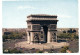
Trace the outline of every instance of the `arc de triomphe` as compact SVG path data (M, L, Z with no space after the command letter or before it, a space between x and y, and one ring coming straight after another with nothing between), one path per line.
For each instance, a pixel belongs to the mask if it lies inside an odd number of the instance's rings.
M53 42L57 40L57 20L58 22L57 17L56 15L52 15L38 14L34 14L32 15L27 16L28 32L27 30L27 39L28 43L48 43Z

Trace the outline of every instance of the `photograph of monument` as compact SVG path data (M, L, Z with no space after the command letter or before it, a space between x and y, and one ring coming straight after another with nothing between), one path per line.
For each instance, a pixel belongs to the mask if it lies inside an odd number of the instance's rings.
M3 0L2 3L2 21L3 19L2 26L3 24L2 29L2 42L3 50L2 48L3 54L21 53L25 54L24 53L28 54L26 53L51 53L49 54L56 53L79 53L79 29L78 25L79 27L78 20L78 0L29 0L25 1L27 0L22 1L24 0L18 1L7 1ZM73 8L75 9L72 9Z

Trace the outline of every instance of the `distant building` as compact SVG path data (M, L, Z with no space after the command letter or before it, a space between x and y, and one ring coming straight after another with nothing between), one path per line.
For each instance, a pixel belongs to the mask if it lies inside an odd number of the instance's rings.
M27 28L2 28L2 35L7 33L14 32L20 32L18 33L22 32L25 32L26 34Z
M62 33L63 33L64 30L67 34L69 30L71 30L77 34L78 36L79 32L79 29L77 28L57 28L57 34Z

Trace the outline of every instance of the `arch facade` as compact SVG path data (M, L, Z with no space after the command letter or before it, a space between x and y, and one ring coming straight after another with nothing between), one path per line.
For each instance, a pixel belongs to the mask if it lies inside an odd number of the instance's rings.
M58 22L57 17L56 15L46 15L42 14L39 14L35 15L31 15L27 16L27 20L28 30L27 35L28 33L27 38L28 43L48 43L53 42L57 40L57 20Z

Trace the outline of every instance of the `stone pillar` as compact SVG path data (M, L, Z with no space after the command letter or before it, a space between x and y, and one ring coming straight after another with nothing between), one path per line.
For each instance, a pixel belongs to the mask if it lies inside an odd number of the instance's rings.
M50 36L51 38L50 31L48 31L47 38L47 43L50 43L50 38L51 40Z
M57 32L56 34L56 43L57 41Z
M32 45L33 41L33 35L34 37L33 32L31 32L31 42L30 42Z
M30 43L30 39L29 32L27 32L27 43Z
M31 43L29 41L29 36L27 36L27 43Z

